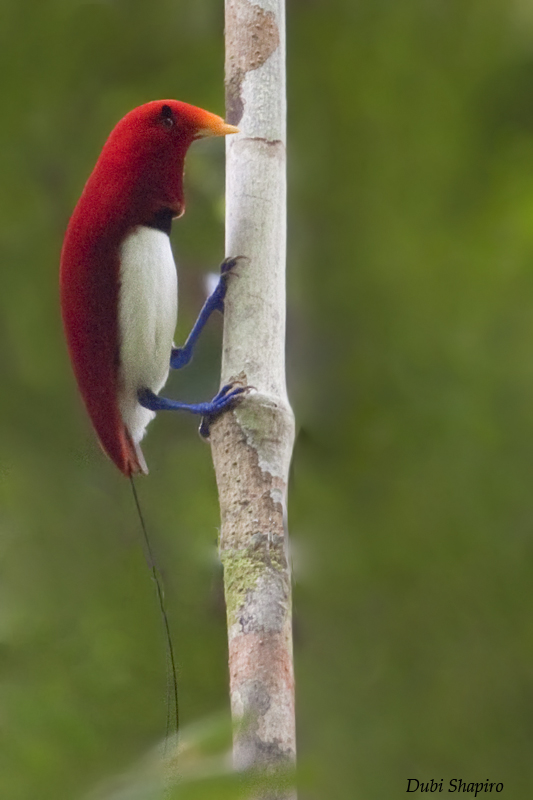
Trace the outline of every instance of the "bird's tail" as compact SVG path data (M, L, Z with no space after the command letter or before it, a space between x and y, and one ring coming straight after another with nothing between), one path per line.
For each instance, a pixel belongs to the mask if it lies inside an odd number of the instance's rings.
M139 500L133 476L131 473L129 476L135 505L139 519L143 537L146 559L155 584L157 597L166 640L167 654L167 684L168 688L167 703L167 714L166 737L167 741L170 734L172 711L174 705L176 733L179 733L179 717L177 671L175 656L164 596L164 590L161 576L154 559L149 537Z

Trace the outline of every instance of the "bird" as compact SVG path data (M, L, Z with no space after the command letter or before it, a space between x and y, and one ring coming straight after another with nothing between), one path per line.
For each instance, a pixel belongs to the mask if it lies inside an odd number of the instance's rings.
M126 114L113 128L88 179L67 226L60 258L60 304L67 346L77 384L102 449L126 477L149 472L140 444L148 424L159 410L183 410L204 416L200 432L206 433L209 421L237 401L247 388L228 383L209 403L187 404L159 396L171 368L181 368L190 361L195 343L212 311L223 311L227 284L238 258L228 258L222 263L217 287L207 300L183 348L175 348L173 340L177 319L177 274L169 237L173 220L182 216L185 210L183 183L184 161L189 146L199 138L239 133L238 129L215 114L184 102L169 99L145 103Z

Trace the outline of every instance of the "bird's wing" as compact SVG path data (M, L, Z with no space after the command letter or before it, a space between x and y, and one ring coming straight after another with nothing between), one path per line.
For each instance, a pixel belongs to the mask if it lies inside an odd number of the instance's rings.
M117 402L119 357L118 303L119 285L119 257L118 242L111 237L99 236L84 223L83 214L74 214L69 225L62 252L60 280L62 313L69 352L80 392L102 447L119 469L126 475L147 471L144 459L132 441L123 423Z

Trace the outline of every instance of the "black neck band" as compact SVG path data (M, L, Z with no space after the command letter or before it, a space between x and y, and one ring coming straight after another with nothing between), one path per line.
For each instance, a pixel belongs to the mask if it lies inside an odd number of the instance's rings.
M174 213L170 208L162 208L154 214L152 218L145 223L148 226L160 230L168 235L170 235Z

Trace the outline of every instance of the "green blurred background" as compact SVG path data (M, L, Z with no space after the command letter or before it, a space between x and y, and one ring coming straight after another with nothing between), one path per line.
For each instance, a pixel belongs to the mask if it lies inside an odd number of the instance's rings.
M407 778L503 782L506 798L530 798L533 787L533 563L533 13L527 0L288 0L289 173L288 379L299 430L292 471L290 517L293 546L298 730L303 800L388 800L406 795ZM131 767L165 734L165 649L152 585L144 561L129 486L98 450L75 389L62 338L57 297L58 257L67 220L110 128L131 107L154 98L175 97L223 114L223 4L214 0L126 0L92 3L75 0L2 0L0 7L0 309L0 796L8 800L77 800L104 778ZM228 711L224 604L216 548L218 508L210 454L189 418L162 414L151 426L144 450L152 473L138 486L163 573L179 665L183 725ZM184 338L203 299L203 276L223 255L223 143L195 144L187 166L188 214L174 226L173 243L180 266L179 341ZM192 366L169 381L169 395L189 400L209 398L218 385L221 323L210 323Z

